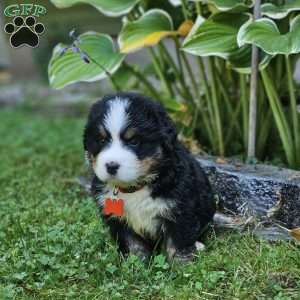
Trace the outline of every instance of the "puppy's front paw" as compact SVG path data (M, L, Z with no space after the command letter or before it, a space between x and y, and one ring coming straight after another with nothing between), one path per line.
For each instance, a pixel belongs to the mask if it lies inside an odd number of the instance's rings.
M169 239L166 244L166 250L168 259L170 262L174 262L182 264L184 264L188 263L192 261L196 253L196 245L189 247L188 247L184 249L180 249L180 250L176 248L170 239Z
M132 238L128 240L128 255L134 255L138 257L143 261L145 261L151 256L151 252L148 246L140 240L139 240Z
M176 252L174 256L172 257L171 261L176 262L174 263L185 264L192 262L194 258L195 254L195 252L188 252L184 253Z

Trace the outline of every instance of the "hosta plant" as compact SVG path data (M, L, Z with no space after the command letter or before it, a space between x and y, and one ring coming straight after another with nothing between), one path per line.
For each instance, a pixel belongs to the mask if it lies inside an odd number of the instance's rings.
M298 105L299 87L295 82L293 76L300 51L300 0L285 0L262 1L261 10L262 19L254 20L253 13L254 0L172 0L166 1L132 0L50 0L58 7L62 8L81 3L92 5L102 13L112 17L122 17L123 25L116 40L103 33L89 32L76 36L73 31L70 45L56 45L49 66L49 79L52 87L61 88L78 81L98 81L106 78L110 80L115 90L135 89L151 96L164 104L176 122L182 134L197 140L207 152L218 155L245 155L248 138L249 108L249 98L252 45L259 48L259 63L257 137L256 155L260 159L278 159L295 168L300 167L300 141ZM149 58L149 64L144 67L127 63L126 56L146 48Z

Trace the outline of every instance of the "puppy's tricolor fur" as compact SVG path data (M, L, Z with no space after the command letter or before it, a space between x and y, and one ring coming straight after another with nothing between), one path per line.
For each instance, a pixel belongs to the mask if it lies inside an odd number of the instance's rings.
M92 191L99 205L103 207L105 198L110 197L115 189L120 189L117 197L124 200L124 213L122 217L102 215L110 229L113 237L117 240L120 251L124 254L132 253L145 257L149 256L154 245L160 244L164 245L169 257L182 261L191 259L195 250L195 244L202 231L212 219L215 212L215 205L210 185L199 164L178 140L175 126L159 103L141 95L132 93L120 93L116 95L106 96L92 106L84 134L84 147L93 171Z

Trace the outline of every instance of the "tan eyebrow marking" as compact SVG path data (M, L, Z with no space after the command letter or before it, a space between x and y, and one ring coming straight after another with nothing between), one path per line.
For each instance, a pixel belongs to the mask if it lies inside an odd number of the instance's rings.
M107 136L107 134L103 126L101 125L99 128L100 133L101 137L102 138L106 138Z
M131 128L126 129L126 131L125 131L123 136L125 140L129 140L130 139L136 134L136 130L135 129L130 127Z

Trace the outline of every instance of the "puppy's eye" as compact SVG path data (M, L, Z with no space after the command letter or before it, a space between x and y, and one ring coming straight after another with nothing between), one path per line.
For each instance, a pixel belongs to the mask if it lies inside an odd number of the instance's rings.
M139 144L140 139L139 138L137 134L136 135L136 130L133 128L129 128L124 132L123 137L123 139L126 143L131 145L135 145Z
M135 146L137 146L140 142L139 138L136 136L134 136L132 137L126 141L128 144Z
M135 146L139 144L140 142L140 140L138 136L136 135L128 137L124 136L123 140L124 138L124 140L127 144Z

